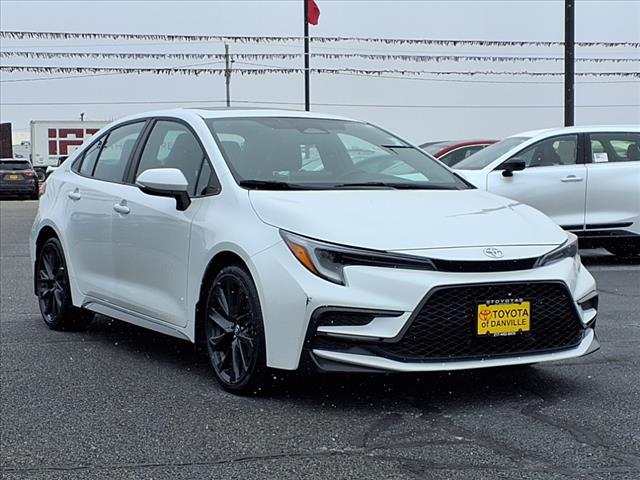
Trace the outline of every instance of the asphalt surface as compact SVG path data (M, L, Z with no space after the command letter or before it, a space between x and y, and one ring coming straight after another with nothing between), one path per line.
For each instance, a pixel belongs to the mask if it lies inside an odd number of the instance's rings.
M3 479L236 479L268 478L369 479L640 479L640 261L622 261L595 250L582 255L600 284L601 302L598 332L603 349L582 359L541 366L445 374L387 376L301 375L286 378L282 388L265 398L240 398L223 392L214 381L205 358L199 357L188 343L99 316L85 333L51 332L42 322L33 292L28 252L28 235L36 207L36 201L5 201L0 203L1 230L0 365L0 465Z

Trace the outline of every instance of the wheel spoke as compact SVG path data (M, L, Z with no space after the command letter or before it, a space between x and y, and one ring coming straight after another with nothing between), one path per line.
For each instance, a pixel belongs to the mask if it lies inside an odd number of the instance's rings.
M247 334L248 333L244 331L240 331L237 335L237 337L242 343L246 344L250 347L248 348L253 348L253 338Z
M235 293L234 291L232 283L229 279L225 279L223 289L226 302L227 306L227 311L230 318L234 317L237 311L237 290Z
M214 307L210 307L208 313L208 318L215 324L225 332L229 333L233 331L234 324L228 320L218 311Z
M231 332L224 332L218 335L214 335L209 338L209 342L213 351L221 351L226 350L229 346L230 341L232 337Z
M57 315L59 311L58 309L58 305L54 295L50 295L47 299L48 307L48 312L51 316L55 316ZM52 292L53 294L53 289Z
M234 381L237 381L241 376L241 369L239 355L239 351L238 342L235 338L231 344L231 352L232 368L234 376Z
M52 281L52 279L48 274L46 270L47 269L40 269L39 274L39 279L43 281Z
M227 297L221 286L217 285L215 286L213 292L213 296L216 304L218 305L221 312L227 320L230 316L230 312Z
M43 260L42 260L45 271L48 279L53 279L54 277L54 273L53 275L54 269L52 255L49 251L43 256Z
M242 371L244 372L248 370L249 364L247 352L245 352L244 342L241 341L239 337L238 337L236 341L236 343L238 354L242 364Z

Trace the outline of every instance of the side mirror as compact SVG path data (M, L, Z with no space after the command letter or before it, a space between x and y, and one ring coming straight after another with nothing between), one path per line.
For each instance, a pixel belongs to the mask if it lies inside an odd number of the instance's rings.
M514 171L521 171L525 169L526 165L525 161L518 157L514 157L502 163L503 164L499 167L503 169L502 174L505 177L512 177Z
M188 192L188 183L184 175L179 169L173 168L157 168L146 170L139 175L136 181L136 184L142 192L150 195L175 198L177 210L182 211L186 210L189 206L191 202Z

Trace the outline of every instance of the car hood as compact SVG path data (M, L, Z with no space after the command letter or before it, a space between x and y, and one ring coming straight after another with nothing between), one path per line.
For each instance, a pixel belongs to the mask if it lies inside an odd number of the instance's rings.
M258 217L267 224L309 237L340 244L388 251L477 246L537 245L559 245L567 239L566 234L541 212L518 202L477 190L449 191L405 190L279 191L250 190L249 199Z

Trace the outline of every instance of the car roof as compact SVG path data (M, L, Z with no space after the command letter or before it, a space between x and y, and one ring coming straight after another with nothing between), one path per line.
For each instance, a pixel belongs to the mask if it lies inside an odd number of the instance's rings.
M516 137L525 137L550 136L562 134L573 133L611 132L629 131L636 132L640 132L640 125L594 125L582 126L562 127L541 129L522 132L517 134L511 135L507 138Z
M116 123L119 123L124 120L130 120L138 118L157 117L183 117L191 115L195 115L204 119L221 118L263 117L289 117L306 118L327 119L355 121L346 117L329 114L297 110L275 109L260 109L254 108L250 109L240 108L173 108L175 109L159 110L129 116L123 119L119 119Z

